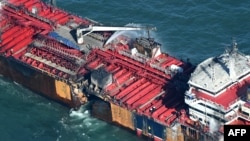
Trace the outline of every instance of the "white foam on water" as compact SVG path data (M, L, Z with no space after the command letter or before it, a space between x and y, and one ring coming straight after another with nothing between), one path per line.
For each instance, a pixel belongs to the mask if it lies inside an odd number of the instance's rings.
M4 79L0 78L0 86L7 86L11 83L9 81L5 81Z
M81 119L85 117L85 114L77 111L73 111L70 113L70 117L73 117Z
M87 110L85 106L81 106L78 110L72 110L74 109L70 110L69 116L71 117L71 118L79 120L79 119L83 119L91 116L90 115L88 108Z
M62 137L62 135L59 135L56 140L56 141L60 141L60 140Z
M87 105L83 105L85 106L81 106L78 110L71 109L68 116L67 117L63 117L60 121L65 130L74 130L76 132L80 132L82 133L79 134L86 134L85 132L83 133L82 132L83 131L87 129L88 127L92 125L93 120L91 116L88 107L87 109Z
M15 84L18 86L20 86L22 85L17 82L15 80L14 83Z
M72 109L70 110L69 114L61 118L61 119L59 122L59 123L62 127L59 131L59 132L61 135L61 137L59 137L58 136L57 141L64 140L68 137L69 134L74 134L76 138L78 138L84 140L92 140L92 138L97 138L92 135L97 133L95 132L100 132L101 130L105 130L106 127L107 129L107 123L105 123L105 122L92 117L90 113L89 106L87 105L82 105L78 110ZM62 133L66 133L67 134L62 134Z

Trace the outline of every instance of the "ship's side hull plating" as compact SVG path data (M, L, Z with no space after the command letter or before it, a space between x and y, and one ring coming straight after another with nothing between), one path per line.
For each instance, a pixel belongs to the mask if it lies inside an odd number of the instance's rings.
M171 126L166 126L161 123L160 122L146 116L138 114L135 112L127 110L115 104L104 101L96 100L98 101L93 102L92 105L92 116L93 116L100 119L120 126L123 127L128 130L133 131L140 137L147 137L153 140L154 141L216 141L219 139L211 134L204 133L199 130L197 130L198 124L197 125L192 127L180 122L175 124Z
M35 92L36 92L56 101L69 106L72 107L74 106L74 102L72 97L71 96L71 86L61 80L57 80L51 76L49 76L46 74L42 72L35 70L24 64L15 60L10 58L6 59L5 57L0 56L0 74L30 89Z
M161 51L161 44L157 42L151 37L140 37L144 34L129 34L134 30L143 30L148 33L155 28L143 27L108 27L89 19L76 16L58 8L38 0L26 1L28 0L8 0L1 3L2 8L0 20L0 74L46 97L71 107L75 108L86 103L88 100L92 100L92 115L107 122L114 123L135 132L139 136L147 137L155 141L215 141L219 140L200 124L199 120L194 121L189 118L187 105L184 102L184 94L188 87L187 81L194 67L188 60L186 62Z

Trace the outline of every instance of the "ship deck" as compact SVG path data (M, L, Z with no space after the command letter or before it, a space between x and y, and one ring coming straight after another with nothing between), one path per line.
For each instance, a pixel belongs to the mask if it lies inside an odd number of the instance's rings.
M147 58L142 55L134 55L126 49L126 45L122 44L122 41L108 44L104 46L105 41L99 33L91 33L84 37L84 44L78 45L74 36L74 31L78 25L83 25L87 26L94 23L87 19L83 19L56 8L49 6L38 0L31 1L23 0L11 0L3 6L2 17L0 21L1 29L1 42L0 51L1 55L8 57L12 57L18 61L44 72L51 76L66 80L66 81L83 77L86 79L88 74L103 66L108 73L112 74L112 83L95 93L96 96L101 97L113 104L118 105L130 111L135 111L139 114L151 118L164 125L170 126L178 117L180 110L185 108L184 98L181 90L175 86L177 72L170 69L172 65L177 66L184 69L182 74L189 74L193 67L165 53L163 53L154 58Z

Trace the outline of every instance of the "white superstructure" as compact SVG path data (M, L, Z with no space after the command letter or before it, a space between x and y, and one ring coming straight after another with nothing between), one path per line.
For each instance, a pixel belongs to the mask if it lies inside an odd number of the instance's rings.
M244 117L247 114L242 114L241 110L247 101L246 97L250 83L250 65L249 56L243 54L239 52L236 46L238 44L234 43L231 49L227 49L223 54L217 57L210 58L199 64L195 70L192 74L188 83L190 87L188 91L185 94L185 103L189 105L189 115L192 120L198 121L204 125L208 126L213 122L219 125L224 124L228 124L240 116ZM245 106L243 110L248 111ZM250 118L245 118L250 121Z

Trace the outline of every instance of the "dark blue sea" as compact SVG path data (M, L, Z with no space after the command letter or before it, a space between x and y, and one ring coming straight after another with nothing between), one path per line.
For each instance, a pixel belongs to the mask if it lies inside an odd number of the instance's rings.
M150 34L153 37L162 44L162 50L175 57L186 60L188 57L193 64L199 63L207 58L221 54L231 43L234 38L238 44L238 47L241 52L250 55L250 1L242 0L165 0L158 1L146 0L118 0L114 1L100 0L57 0L56 5L61 8L81 16L90 18L104 24L118 26L122 26L129 23L133 23L155 27L158 29ZM88 108L83 106L78 111L74 111L57 103L46 99L11 81L0 76L0 140L3 141L143 141L143 139L136 137L136 135L118 127L106 123L90 116Z

